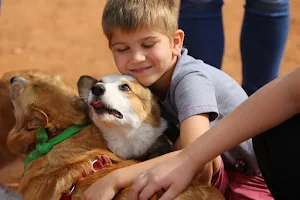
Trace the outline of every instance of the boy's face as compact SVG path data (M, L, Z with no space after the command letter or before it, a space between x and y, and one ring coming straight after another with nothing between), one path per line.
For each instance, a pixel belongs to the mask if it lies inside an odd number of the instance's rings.
M118 29L115 31L111 40L110 47L112 51L115 63L117 67L121 74L131 75L139 81L142 85L146 86L150 86L158 80L171 68L176 64L177 57L179 53L178 51L174 51L173 41L171 40L165 35L159 32L155 31L146 28L142 28L137 31L129 33L123 32Z

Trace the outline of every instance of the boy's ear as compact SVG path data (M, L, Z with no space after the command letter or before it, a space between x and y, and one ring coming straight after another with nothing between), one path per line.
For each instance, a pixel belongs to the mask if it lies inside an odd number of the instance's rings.
M180 29L179 29L175 31L173 39L173 46L172 50L173 48L172 54L173 52L173 56L178 56L180 53L183 46L184 36L184 31Z

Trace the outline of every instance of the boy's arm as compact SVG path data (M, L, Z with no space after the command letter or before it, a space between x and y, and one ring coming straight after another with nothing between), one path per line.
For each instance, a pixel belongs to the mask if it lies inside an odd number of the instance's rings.
M155 158L150 160L146 161L127 167L116 170L110 173L91 185L84 193L84 200L111 200L117 194L119 190L130 186L135 179L143 172L148 170L156 164L176 155L181 151L175 151Z
M180 128L180 135L178 141L180 145L180 149L183 149L195 140L209 129L209 123L208 114L198 114L200 115L195 115L188 118L182 121Z
M117 170L115 174L118 178L118 183L117 190L128 186L132 184L132 182L137 176L146 171L155 165L177 154L184 148L195 140L205 132L209 129L209 125L208 114L201 114L199 115L193 116L186 119L181 123L180 132L180 136L179 140L181 149L177 149L177 151L172 152L144 162L128 167ZM210 169L211 166L207 166L207 171L204 172L210 174L210 177L206 173L205 178L208 180L201 180L201 182L210 183L212 175ZM220 162L215 163L208 161L209 165L216 164Z
M198 115L192 116L186 119L181 123L180 130L180 135L179 139L180 149L184 149L186 147L191 143L194 141L209 129L209 114L200 114ZM221 163L221 157L219 156L215 156L217 157L207 162L198 179L199 182L205 184L210 185L211 183L212 176L217 173L220 167ZM196 152L198 153L193 155L195 156L200 153L200 154L204 152L204 151L200 152Z
M117 170L107 175L103 178L92 185L85 193L85 199L97 199L101 193L101 199L110 199L121 189L130 186L135 179L142 173L148 170L157 164L179 153L181 150L178 151L172 152L147 161L142 162L135 165L120 169ZM180 130L180 142L181 148L186 146L192 142L196 139L203 133L208 130L209 126L208 114L202 114L187 118L182 122ZM214 171L217 162L209 162L206 167L202 176L200 176L204 178L199 178L199 181L206 184L210 184L212 176L217 171Z

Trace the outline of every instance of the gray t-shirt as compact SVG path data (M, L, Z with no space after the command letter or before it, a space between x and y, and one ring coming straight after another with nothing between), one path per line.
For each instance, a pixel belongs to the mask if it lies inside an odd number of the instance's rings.
M209 113L210 127L214 126L217 122L234 109L245 100L247 99L247 95L237 82L224 72L209 65L200 60L195 59L187 54L188 53L187 49L183 49L177 63L173 73L170 87L167 95L164 101L160 101L168 113L169 119L179 129L181 121L191 116L203 113ZM254 152L251 138L236 147L222 154L222 157L226 168L230 168L253 175L258 175L260 172Z

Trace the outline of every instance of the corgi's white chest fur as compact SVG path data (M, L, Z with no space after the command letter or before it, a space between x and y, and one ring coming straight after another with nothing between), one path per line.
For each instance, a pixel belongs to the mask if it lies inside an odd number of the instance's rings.
M106 141L107 141L108 147L111 151L124 159L132 159L140 157L147 153L149 149L156 141L159 136L163 134L167 127L167 122L161 118L161 123L159 128L155 128L149 124L143 123L137 128L132 129L130 128L125 129L124 127L107 128L103 127L99 128L103 131L103 135Z

